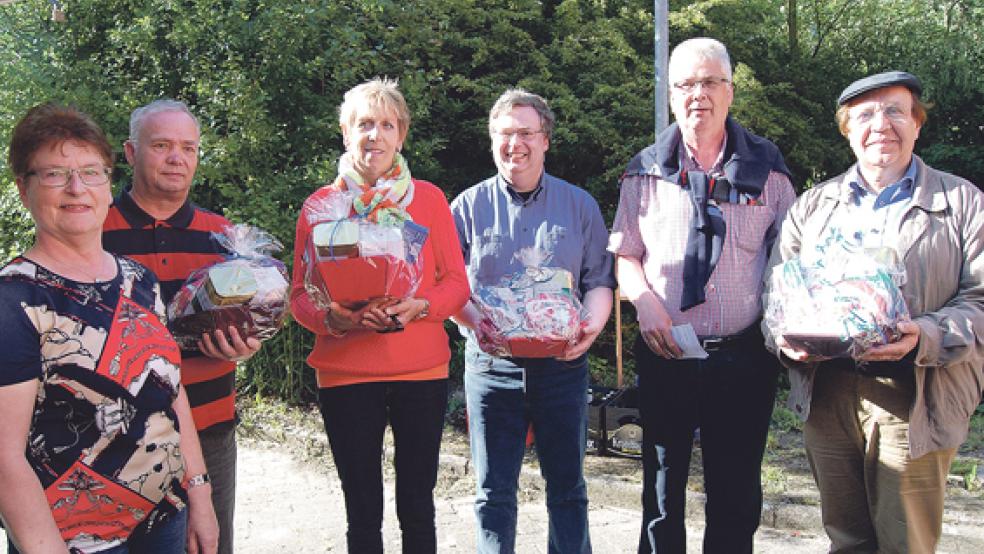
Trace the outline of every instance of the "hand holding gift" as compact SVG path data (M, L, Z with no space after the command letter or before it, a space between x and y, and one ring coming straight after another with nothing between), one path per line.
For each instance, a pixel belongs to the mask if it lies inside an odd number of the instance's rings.
M191 274L168 306L169 327L179 345L185 349L194 349L202 341L202 352L217 357L230 358L224 352L256 351L248 345L250 339L261 341L274 336L282 326L287 310L288 278L284 264L270 255L283 247L275 238L258 228L243 224L227 227L223 233L213 233L213 238L231 253L226 260L200 269Z
M861 360L871 348L897 341L901 336L899 325L910 318L900 287L905 278L904 269L892 251L853 251L836 249L812 264L804 265L799 258L792 259L775 268L772 276L770 298L765 313L765 323L780 345L799 355L800 359L824 359L847 357Z

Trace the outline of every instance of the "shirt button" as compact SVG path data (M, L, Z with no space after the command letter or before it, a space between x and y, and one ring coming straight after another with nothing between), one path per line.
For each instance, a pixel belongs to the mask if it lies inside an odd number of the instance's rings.
M167 265L167 260L166 258L162 258L161 260L161 264L163 265Z

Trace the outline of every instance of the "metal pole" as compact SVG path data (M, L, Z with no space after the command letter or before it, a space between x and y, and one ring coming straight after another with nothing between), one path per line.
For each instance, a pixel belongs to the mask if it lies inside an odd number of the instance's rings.
M655 96L655 134L657 135L669 125L668 102L668 62L669 42L668 19L668 0L654 0L654 74Z

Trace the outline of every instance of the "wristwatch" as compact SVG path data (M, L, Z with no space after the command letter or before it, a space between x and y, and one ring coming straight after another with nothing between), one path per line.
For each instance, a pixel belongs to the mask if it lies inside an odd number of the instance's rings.
M207 472L190 477L187 482L187 488L189 489L200 486L210 483L210 478Z

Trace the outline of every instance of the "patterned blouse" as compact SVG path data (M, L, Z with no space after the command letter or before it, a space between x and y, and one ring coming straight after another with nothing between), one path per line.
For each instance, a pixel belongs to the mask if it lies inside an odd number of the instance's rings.
M179 447L178 421L171 405L178 395L180 352L163 323L163 306L156 277L142 265L118 256L118 275L108 282L81 283L61 277L21 256L0 269L0 327L4 334L4 348L0 350L0 387L38 379L39 385L25 454L45 491L54 518L68 547L84 552L98 552L123 544L132 534L144 532L186 506L186 495L181 486L185 470Z

